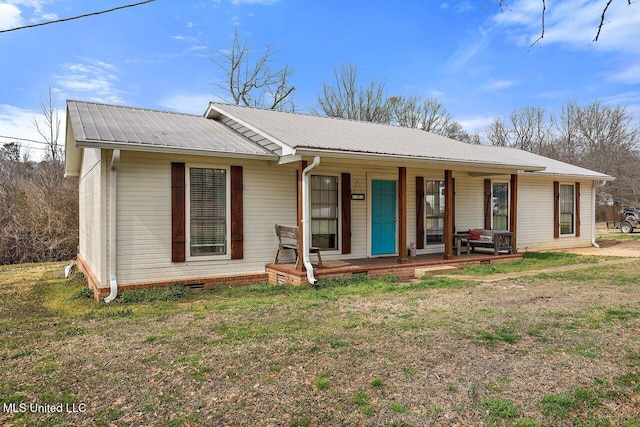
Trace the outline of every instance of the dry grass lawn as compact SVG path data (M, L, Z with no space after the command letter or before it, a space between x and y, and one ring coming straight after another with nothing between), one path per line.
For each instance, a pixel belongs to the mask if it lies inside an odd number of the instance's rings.
M83 297L84 280L78 277L70 281L56 278L63 264L0 267L0 396L2 425L247 425L324 426L347 425L415 426L512 425L640 426L640 262L604 266L591 259L591 267L554 274L535 275L483 284L483 280L429 279L404 285L387 281L330 284L320 289L256 286L246 288L181 294L179 290L149 294L155 301L141 303L139 294L130 294L129 301L105 305ZM28 404L63 405L63 413L32 413Z

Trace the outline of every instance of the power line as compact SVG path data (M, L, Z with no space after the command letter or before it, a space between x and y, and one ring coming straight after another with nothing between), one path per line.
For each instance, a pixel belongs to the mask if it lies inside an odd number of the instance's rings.
M12 28L5 30L0 30L0 33L5 33L24 29L37 27L46 25L74 20L97 15L104 14L124 9L146 4L156 0L147 0L137 3L124 5L109 9L80 15L72 17L59 19L50 21L18 27Z
M22 141L36 143L40 144L49 145L49 143L42 141L40 141L29 139L19 137L11 136L0 135L0 138Z

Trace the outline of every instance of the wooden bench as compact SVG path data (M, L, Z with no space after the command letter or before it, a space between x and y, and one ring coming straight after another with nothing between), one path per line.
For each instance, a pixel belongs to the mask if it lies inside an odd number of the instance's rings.
M499 255L501 251L505 251L509 254L513 254L513 233L509 231L497 230L489 230L481 229L479 230L469 230L469 232L464 234L469 234L468 244L471 248L471 252L475 252L476 247L493 249L495 255ZM480 231L480 239L473 239L472 231Z
M275 231L279 241L275 257L274 264L278 263L280 252L282 250L293 250L295 255L296 260L295 265L298 266L299 259L298 244L299 228L296 226L288 226L275 224ZM309 249L310 253L316 253L318 257L318 266L322 268L322 262L320 252L320 248L316 247L310 247Z

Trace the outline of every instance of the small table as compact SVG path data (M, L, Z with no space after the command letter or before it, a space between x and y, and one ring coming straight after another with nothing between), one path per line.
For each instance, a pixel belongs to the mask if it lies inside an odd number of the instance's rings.
M470 234L466 233L453 233L454 247L456 252L456 256L458 256L462 253L470 254L470 246L469 244Z

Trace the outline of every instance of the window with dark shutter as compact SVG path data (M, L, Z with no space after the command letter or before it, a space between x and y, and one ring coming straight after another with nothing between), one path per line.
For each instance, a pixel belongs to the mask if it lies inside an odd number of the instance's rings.
M227 253L226 241L227 231L226 169L190 168L190 188L190 219L190 256L223 255Z

